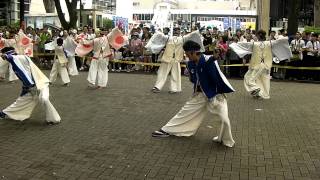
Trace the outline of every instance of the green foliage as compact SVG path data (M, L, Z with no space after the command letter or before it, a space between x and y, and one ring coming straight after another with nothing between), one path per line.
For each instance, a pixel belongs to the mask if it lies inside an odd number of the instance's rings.
M103 21L103 27L109 29L111 29L113 26L113 21L107 18L104 18Z
M320 34L320 27L319 27L305 26L304 28L305 32L313 32L319 34Z
M19 29L20 27L20 21L16 21L10 24L11 29L12 28Z

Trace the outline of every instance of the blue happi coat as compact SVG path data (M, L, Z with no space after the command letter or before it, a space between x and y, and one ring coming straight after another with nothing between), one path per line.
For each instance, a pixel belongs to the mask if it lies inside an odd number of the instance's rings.
M210 99L216 96L217 94L230 93L235 91L224 75L221 71L217 62L212 56L207 56L201 55L201 56L199 61L197 65L195 62L191 61L188 62L187 66L190 76L190 80L194 85L194 92L199 91L199 87L204 93L207 97L209 99Z

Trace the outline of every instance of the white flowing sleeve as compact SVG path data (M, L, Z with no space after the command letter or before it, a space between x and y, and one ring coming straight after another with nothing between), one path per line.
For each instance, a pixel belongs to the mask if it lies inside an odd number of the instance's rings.
M203 43L203 37L200 33L198 29L197 31L194 31L188 34L183 37L184 38L184 42L187 41L193 41L199 44L201 48L200 50L201 52L205 52L205 49Z
M145 47L148 50L155 54L159 54L161 50L165 47L169 37L160 32L156 32L150 39Z
M64 42L63 46L68 55L68 57L70 56L74 56L75 54L75 50L77 46L77 44L71 37L67 37L64 41Z
M43 46L45 46L45 50L54 50L56 45L56 41L52 41L52 42L47 43Z
M253 48L253 42L239 42L237 43L233 43L228 46L241 58L243 58L245 55L252 54Z
M280 60L284 60L292 58L292 53L288 42L288 38L279 38L281 39L273 40L271 42L271 46L273 55L277 57Z

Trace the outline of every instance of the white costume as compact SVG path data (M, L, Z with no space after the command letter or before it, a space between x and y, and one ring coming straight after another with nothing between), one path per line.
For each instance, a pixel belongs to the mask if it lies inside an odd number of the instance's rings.
M32 39L31 39L24 34L22 30L20 30L14 39L5 39L1 38L0 40L4 47L11 47L15 48L16 53L20 55L28 55L29 57L33 57L33 48ZM8 78L9 82L13 81L18 79L18 78L13 71L10 63L5 62L1 62L1 58L0 61L0 77L5 77L5 75L9 69L9 76Z
M184 37L181 36L177 37L178 36L169 37L159 32L155 33L151 38L146 46L147 49L153 53L158 54L161 50L161 49L165 47L163 54L160 58L161 63L158 72L157 76L157 80L154 87L161 91L166 81L168 74L171 72L169 91L174 92L181 92L181 70L180 63L184 57L183 45L184 41L190 40L194 40L199 41L201 36L199 32L196 31ZM198 42L201 46L202 51L204 51L203 42Z
M56 81L58 74L59 74L64 85L70 83L70 80L67 69L67 65L68 61L65 53L64 50L63 46L56 46L55 49L54 63L53 63L51 72L50 73L50 82L53 83Z
M268 41L246 42L234 43L230 45L230 48L239 55L240 59L241 58L248 54L252 54L248 71L245 75L244 79L244 83L246 90L256 97L260 97L264 99L270 99L270 72L272 65L272 58L274 54L279 60L283 60L290 59L292 55L287 38L280 38L282 39Z
M75 50L77 46L76 42L74 40L71 36L68 36L68 37L64 39L64 43L63 46L67 54L68 62L68 69L69 75L74 76L79 74L76 64L75 57Z
M125 37L124 39L123 34L118 28L114 28L107 36L103 36L98 38L96 38L93 40L81 40L77 47L75 51L79 56L83 56L87 54L92 51L93 51L93 56L90 67L87 80L90 84L88 85L91 86L106 87L108 80L108 64L110 56L112 56L112 53L110 49L110 45L116 50L122 47L125 42Z
M227 101L223 94L216 95L210 102L203 92L199 92L191 98L171 120L164 126L160 129L172 135L177 136L191 136L195 134L199 128L206 115L208 111L213 114L218 116L221 121L221 126L220 130L218 134L213 140L217 142L223 142L226 146L231 147L235 144L235 142L232 136L230 122L228 114L228 110Z
M108 77L108 67L109 57L111 54L110 48L107 36L102 36L104 37L95 38L93 41L93 55L87 79L91 86L107 87Z
M49 80L30 59L28 56L22 55L7 55L7 59L12 65L14 70L19 78L23 84L23 90L20 96L15 102L8 107L3 110L2 112L10 118L16 120L22 121L29 118L33 110L39 101L45 108L46 114L46 121L56 123L60 122L61 119L58 113L51 103L49 99L49 86L48 88Z

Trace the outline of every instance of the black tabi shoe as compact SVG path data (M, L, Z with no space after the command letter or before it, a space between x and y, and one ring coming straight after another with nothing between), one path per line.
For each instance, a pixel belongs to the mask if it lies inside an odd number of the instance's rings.
M51 126L52 125L56 125L60 123L61 122L46 122L46 124Z
M169 137L170 135L170 134L160 129L160 130L155 131L152 133L152 137Z
M6 117L6 114L4 112L0 111L0 120L3 119L7 118Z
M254 96L259 96L260 89L256 89L252 91L251 90L251 95Z

